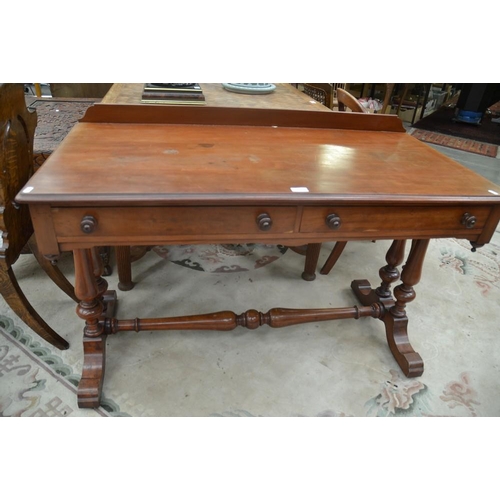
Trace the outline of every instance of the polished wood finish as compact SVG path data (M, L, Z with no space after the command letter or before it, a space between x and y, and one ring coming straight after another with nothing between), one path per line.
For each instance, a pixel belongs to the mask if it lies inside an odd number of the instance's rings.
M414 286L418 283L429 238L446 237L466 238L476 247L489 241L500 219L500 188L405 133L397 117L357 113L328 113L275 110L273 123L267 110L219 108L201 108L185 110L159 107L143 108L145 123L138 123L139 112L129 109L119 124L110 122L109 105L96 105L85 120L76 126L61 145L15 199L30 206L41 252L51 258L65 250L75 251L76 293L81 301L77 313L85 321L84 374L79 392L80 406L98 406L104 371L104 336L126 330L256 328L262 325L279 327L306 322L366 316L381 319L385 325L388 344L398 364L407 376L418 376L424 367L408 340L406 304L415 298ZM95 248L101 245L123 246L152 244L278 242L294 246L309 243L307 265L314 269L318 244L334 239L340 241L385 239L393 241L380 274L383 283L374 291L366 280L354 281L352 287L362 306L352 308L291 310L275 308L265 314L251 309L241 314L226 311L178 317L145 319L116 319L112 313L105 317L105 284ZM413 239L412 247L401 277L401 284L390 291L398 279L406 239ZM291 187L307 188L296 193Z
M27 207L18 205L14 200L16 194L28 181L33 174L34 169L33 158L33 146L37 117L35 112L28 111L25 104L23 84L0 84L0 234L0 292L11 309L38 335L59 349L65 349L69 346L68 342L55 332L40 316L27 299L19 285L12 267L27 244L40 264L54 282L73 299L75 299L73 287L59 269L41 256L34 238L32 222Z

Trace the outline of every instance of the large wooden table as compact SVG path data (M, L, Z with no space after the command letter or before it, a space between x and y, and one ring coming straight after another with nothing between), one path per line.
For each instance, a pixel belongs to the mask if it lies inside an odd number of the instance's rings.
M407 134L396 116L332 112L204 107L175 107L99 104L92 107L15 199L29 205L40 250L50 260L55 260L62 251L74 251L76 296L81 300L76 313L85 322L83 375L77 392L80 407L98 407L104 372L106 335L126 331L185 329L230 330L240 326L252 329L265 325L280 327L314 321L367 317L379 318L385 325L388 344L399 366L409 378L423 373L423 361L410 345L407 328L406 304L414 299L429 239L448 237L469 239L473 248L488 243L500 219L500 188ZM381 285L374 288L364 279L350 284L361 305L347 308L291 310L278 307L262 313L251 309L240 314L227 311L172 318L118 319L113 315L113 295L107 289L96 248L102 246L204 243L277 242L289 245L314 244L334 240L391 240L385 263L380 270ZM406 239L412 239L410 251L401 275L398 270L403 261Z

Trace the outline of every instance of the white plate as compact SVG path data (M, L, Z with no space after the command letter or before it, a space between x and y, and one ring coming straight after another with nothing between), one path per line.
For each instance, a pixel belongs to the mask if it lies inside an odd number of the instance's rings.
M265 94L273 92L276 88L275 84L269 83L222 83L223 88L229 91L238 93L251 94Z

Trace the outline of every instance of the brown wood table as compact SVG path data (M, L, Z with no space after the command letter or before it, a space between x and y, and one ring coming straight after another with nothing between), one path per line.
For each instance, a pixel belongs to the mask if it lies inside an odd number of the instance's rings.
M180 330L231 330L241 325L251 329L264 325L280 327L308 322L373 316L384 323L389 347L405 375L412 378L423 373L423 362L408 340L406 304L415 298L414 286L419 282L426 249L431 238L455 237L470 240L473 249L489 241L500 219L500 188L409 135L396 116L312 111L210 107L176 107L97 104L91 108L18 195L16 202L29 205L40 252L53 261L62 251L73 250L75 263L75 292L80 301L76 314L84 321L84 366L77 399L81 407L99 406L104 373L106 336L123 331ZM393 240L380 272L381 284L374 288L365 280L352 281L351 286L361 306L327 309L296 309L274 308L264 313L251 309L240 314L227 311L179 317L140 319L116 319L112 306L114 298L102 276L102 267L96 248L100 246L256 242L298 245L305 243L319 244L330 240ZM401 275L398 270L404 259L405 240L412 239L410 251Z

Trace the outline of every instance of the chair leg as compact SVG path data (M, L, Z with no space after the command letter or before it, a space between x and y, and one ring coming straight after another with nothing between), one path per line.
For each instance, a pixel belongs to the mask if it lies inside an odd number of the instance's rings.
M6 265L5 260L0 260L0 292L7 303L16 314L22 320L34 331L41 337L54 346L62 350L69 348L69 343L55 332L38 314L29 302L20 288L12 268Z
M99 253L103 262L104 268L102 276L110 276L112 273L112 269L110 263L110 255L111 247L107 246L102 246L104 247L99 247Z
M348 242L339 241L335 245L327 260L320 271L320 274L327 275L331 270L335 264L342 253L347 243Z
M36 240L33 235L28 242L29 248L42 268L55 284L73 300L79 302L75 294L73 285L70 283L58 267L53 264L43 257L39 251Z
M313 281L316 277L316 273L315 275L318 260L321 249L321 243L308 243L307 246L304 270L302 274L302 278L306 281Z
M132 282L131 259L131 253L130 246L115 246L116 264L119 282L118 284L118 288L123 291L127 291L132 289L134 287L134 283Z

